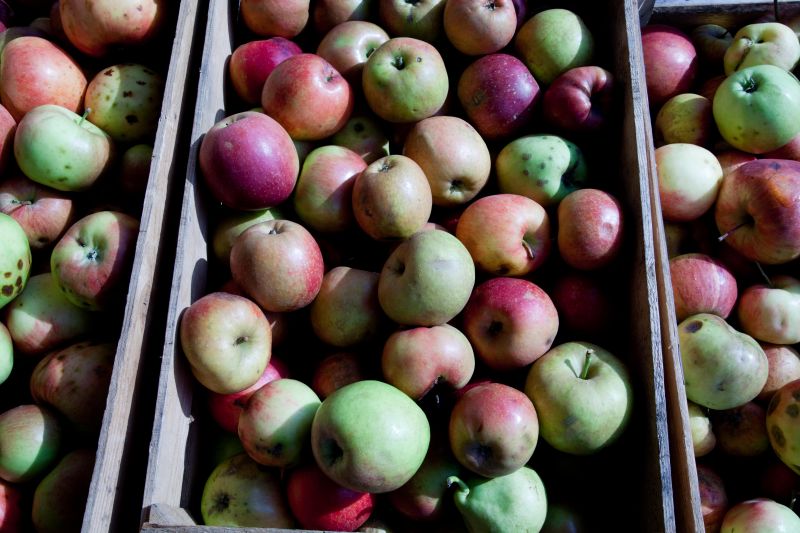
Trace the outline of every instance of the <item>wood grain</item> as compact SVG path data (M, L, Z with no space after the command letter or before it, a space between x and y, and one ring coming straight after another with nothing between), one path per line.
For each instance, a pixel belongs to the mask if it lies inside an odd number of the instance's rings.
M714 1L680 0L656 0L650 19L651 23L667 24L676 25L688 30L697 25L713 23L730 29L738 27L766 14L774 14L774 3L770 0L718 0ZM778 4L778 16L781 21L800 12L800 2L792 0L780 0Z

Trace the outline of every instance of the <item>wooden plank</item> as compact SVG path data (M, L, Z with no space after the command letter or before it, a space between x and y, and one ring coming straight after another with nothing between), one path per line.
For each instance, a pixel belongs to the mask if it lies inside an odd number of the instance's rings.
M738 27L765 14L775 16L774 9L774 2L767 0L707 0L703 1L691 0L656 0L649 22L676 25L686 28L690 28L702 24L713 23L728 28ZM800 13L800 2L792 0L780 0L778 4L778 20L784 20L788 17Z
M173 159L178 139L178 128L183 109L184 95L197 11L197 1L183 1L179 9L162 104L154 146L153 155L140 222L140 227L127 297L124 318L114 364L98 446L96 463L93 473L83 524L83 531L94 532L111 530L113 521L122 506L130 506L131 502L121 500L120 476L133 440L133 416L139 385L142 378L144 341L152 331L150 304L155 301L154 279L164 238L165 208L173 171Z

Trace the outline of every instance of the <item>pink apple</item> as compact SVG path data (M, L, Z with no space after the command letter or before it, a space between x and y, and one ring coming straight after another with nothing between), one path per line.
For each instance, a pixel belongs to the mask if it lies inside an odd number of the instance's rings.
M787 531L800 531L800 518L791 508L766 498L757 498L738 503L729 509L725 515L721 526L720 533L763 533L769 531Z
M558 206L558 226L557 243L559 252L563 260L574 268L582 270L594 270L604 267L616 259L620 252L625 235L621 203L613 195L598 189L578 189L564 197Z
M349 352L340 352L329 355L320 361L313 374L311 384L314 391L323 399L344 386L367 378L367 372L364 364L356 354Z
M459 52L469 55L484 55L497 52L510 43L514 36L517 28L517 18L514 3L510 0L498 0L488 3L484 0L461 0L446 2L444 10L443 24L445 32L449 40Z
M692 315L700 313L713 313L723 318L727 318L736 302L738 294L736 279L723 263L704 254L692 253L674 257L670 260L669 267L674 300L676 317L679 322Z
M739 298L737 313L742 330L746 333L760 341L777 344L791 345L800 342L800 280L787 275L779 275L772 277L770 286L762 284L751 286L744 290Z
M648 97L651 105L654 109L658 107L671 97L689 90L696 76L698 64L697 53L689 37L676 28L664 25L652 24L642 28L642 51L644 58L644 62Z
M569 331L581 337L595 337L606 332L614 319L615 313L614 305L607 286L603 280L592 274L579 272L568 272L558 276L552 289L549 293L558 312L560 326Z
M0 182L0 211L9 215L17 221L23 229L33 250L39 250L47 247L58 240L71 223L73 216L73 200L64 193L45 187L22 176L15 175Z
M723 519L728 509L728 500L727 493L722 478L711 468L702 464L697 464L696 468L697 470L700 502L702 516L706 531L710 533L719 531Z
M338 25L327 32L319 44L316 53L325 59L355 87L360 87L363 68L371 54L384 43L389 40L389 36L380 26L364 20L351 20Z
M767 381L762 390L757 397L758 401L769 402L775 392L788 383L795 380L800 379L800 353L794 348L790 346L761 343L768 360L769 368Z
M716 448L726 454L738 457L754 457L762 454L770 448L769 438L767 432L766 413L764 408L753 402L748 402L741 406L729 410L715 411L711 412L711 420L716 440Z
M464 311L463 318L464 330L481 360L494 370L509 370L526 366L536 360L549 350L558 331L559 319L555 306L549 296L536 284L522 279L499 277L484 282L476 287Z
M247 28L254 33L261 36L275 36L290 38L297 36L307 24L310 11L310 0L242 0L239 7L242 20Z
M15 120L4 106L0 105L0 173L4 173L13 150L13 142L16 125Z
M263 87L269 75L281 62L290 57L302 53L301 47L289 40L281 37L250 41L242 44L233 51L228 66L231 81L238 96L246 103L250 105L260 104Z
M608 71L598 66L585 66L568 70L553 81L544 94L542 109L545 119L556 128L569 132L593 132L602 128L610 118L614 101L615 87L613 75Z
M25 511L22 505L23 497L23 492L19 486L0 479L0 531L10 533L18 532L23 530Z

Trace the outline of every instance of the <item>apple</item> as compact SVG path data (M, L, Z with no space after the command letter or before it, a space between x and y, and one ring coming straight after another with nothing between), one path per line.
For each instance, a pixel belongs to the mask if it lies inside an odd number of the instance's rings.
M743 165L724 178L716 201L715 212L716 225L727 244L750 260L768 264L785 263L800 256L800 198L795 191L800 190L800 163L794 161L761 159Z
M784 385L774 393L767 409L766 425L771 446L779 458L797 474L800 474L800 441L797 440L800 433L800 426L797 422L800 411L800 380L795 380Z
M115 142L136 143L152 139L155 135L161 110L164 87L164 81L160 74L143 65L127 63L107 67L97 74L88 84L84 98L84 105L88 112L87 119L108 134Z
M425 458L430 439L430 427L424 413L412 399L398 389L380 381L364 380L343 387L326 398L318 409L312 424L312 449L317 463L324 473L335 482L347 488L362 492L381 493L393 491L405 484L419 468Z
M376 338L382 328L384 319L378 299L378 273L338 265L324 275L319 293L310 307L310 320L313 331L318 338L327 344L338 347L348 347L366 343Z
M704 408L688 400L688 406L689 424L692 440L693 449L695 457L701 457L707 455L715 448L717 440L713 430L710 418Z
M733 41L733 36L730 31L726 28L717 24L708 23L697 26L692 30L690 35L697 52L705 66L711 69L719 70L724 63L724 57L727 50Z
M700 313L710 313L715 314L723 318L727 318L735 305L738 295L738 290L735 277L723 263L705 254L690 253L676 256L670 259L669 266L676 318L679 322L692 315Z
M321 403L319 398L309 386L298 380L283 378L268 383L253 393L247 402L239 418L238 427L238 434L245 450L256 462L263 465L282 468L293 466L299 463L306 451L306 443L309 437L314 416Z
M360 155L368 165L376 160L389 155L389 140L379 121L371 115L354 113L342 129L331 137L332 144L350 149Z
M333 531L354 531L364 524L371 515L376 503L376 497L369 493L354 491L338 485L324 474L314 463L294 469L289 473L286 487L288 502L293 514L304 529Z
M398 240L405 239L418 232L429 219L432 208L432 192L427 178L421 167L411 158L401 155L389 155L374 162L365 168L355 179L352 195L352 206L356 221L363 231L376 240Z
M73 202L72 198L63 193L45 187L20 175L14 175L0 182L0 212L9 215L17 221L24 231L32 250L43 250L58 240L72 222L73 216Z
M320 361L314 371L311 381L312 389L323 399L329 396L335 391L349 384L366 379L367 373L365 366L356 354L349 352L338 352L327 356Z
M92 123L66 108L54 105L43 105L30 110L19 123L14 137L14 153L20 168L28 178L43 185L63 191L82 191L90 188L110 166L114 153L114 145L110 136Z
M770 285L761 284L748 287L741 294L738 301L737 314L742 330L759 341L777 344L790 345L800 342L800 280L788 275L772 276Z
M397 37L387 41L371 54L363 68L362 83L365 98L371 110L381 118L390 122L404 123L415 122L433 115L442 108L447 97L449 85L447 70L443 60L436 48L424 41L408 37Z
M429 42L435 42L442 32L444 11L447 0L414 0L410 2L405 0L380 0L378 4L379 10L379 18L384 28L392 35L409 37Z
M539 84L522 61L509 54L498 53L487 55L476 60L464 69L459 79L457 87L457 96L470 122L487 141L513 135L519 132L531 122L540 94Z
M686 222L698 219L712 207L719 192L723 178L723 172L718 160L709 150L693 144L677 143L659 147L655 152L660 201L664 220L672 222Z
M431 445L423 463L411 479L401 487L389 493L388 498L393 508L402 515L414 521L433 522L443 517L448 510L446 498L449 491L446 480L451 476L458 476L461 472L461 466L452 458L448 447Z
M793 491L795 490L798 479L798 475L790 468L776 457L773 456L761 470L759 478L759 493L768 498L771 498L777 501L791 501Z
M529 197L545 207L556 205L569 193L586 185L588 180L588 170L582 150L572 142L562 137L546 134L536 134L522 137L510 142L501 150L496 159L496 172L500 192L517 194Z
M547 9L536 14L523 24L515 36L514 44L523 61L537 80L545 85L549 85L561 74L572 68L590 65L594 50L594 38L581 18L573 12L565 9Z
M451 320L462 311L469 298L475 283L475 267L469 252L455 236L440 229L416 233L399 245L391 254L383 266L378 283L378 296L381 307L389 318L401 324L423 326L441 325Z
M82 526L96 459L96 450L80 447L67 453L37 485L33 497L31 516L35 530L40 533L71 531L79 530Z
M245 453L240 453L225 460L216 466L205 482L200 503L200 511L204 524L208 526L254 527L288 529L294 527L295 523L282 488L278 469L265 468L254 461Z
M455 233L469 251L477 267L483 271L497 275L520 276L530 273L541 267L550 255L552 238L549 217L544 208L534 200L517 194L496 194L480 198L468 205L459 218Z
M476 287L463 313L464 330L480 359L492 369L509 370L524 367L535 361L549 350L558 332L559 322L557 311L548 294L537 285L525 279L500 277L487 280Z
M487 3L483 0L463 0L445 3L443 21L444 30L449 40L457 50L464 54L477 56L498 52L511 42L517 30L517 18L515 8L512 0L496 0Z
M29 274L32 260L31 251L27 237L23 229L17 221L4 213L0 213L0 234L2 238L0 244L0 310L24 290Z
M548 292L556 308L559 319L559 328L585 338L591 339L600 335L609 330L615 313L609 289L602 279L590 273L573 271L560 274Z
M287 220L272 220L258 223L244 231L235 241L230 254L230 264L233 280L266 311L286 312L300 309L310 304L320 291L324 272L323 258L319 246L313 236L300 224Z
M493 478L510 474L525 465L533 455L538 440L539 428L537 414L531 401L524 393L512 387L499 383L491 383L472 388L459 399L452 410L449 425L449 439L454 456L467 469L482 476Z
M11 374L14 364L14 348L11 335L5 325L0 321L0 385L6 381ZM0 525L2 524L2 520L0 520Z
M247 28L254 33L261 36L275 36L289 38L297 36L306 26L310 12L310 0L242 0L239 6L241 18Z
M800 82L790 73L774 65L759 65L738 70L721 83L714 96L712 109L715 121L723 139L736 149L755 154L761 154L782 147L800 132Z
M65 51L46 39L35 36L21 36L6 43L0 57L0 101L16 121L20 121L25 114L37 106L48 104L62 106L74 112L82 111L83 97L87 84L87 80L80 67Z
M757 157L748 153L736 150L726 150L715 154L719 163L723 170L723 178L741 166L751 161L755 161Z
M213 292L200 298L184 311L180 324L180 339L181 347L189 362L193 374L202 385L216 393L227 394L239 392L253 385L265 371L271 355L271 330L264 314L259 307L246 298L222 292Z
M656 108L675 95L687 92L693 84L698 68L697 51L688 36L676 28L669 26L657 24L650 24L641 29L642 39L642 51L644 62L648 101L652 107Z
M715 132L715 126L713 118L711 100L701 95L690 93L683 93L674 96L665 102L659 111L654 124L654 135L658 144L666 144L681 143L707 146Z
M711 468L703 464L696 464L700 502L700 508L706 532L710 533L719 532L722 521L728 509L728 500L727 493L722 478Z
M472 378L475 367L475 358L472 346L469 341L460 330L448 324L438 326L403 329L392 333L384 344L381 361L384 380L416 400L420 400L435 387L445 384L455 389L463 388Z
M738 457L752 457L760 455L767 451L770 446L766 422L766 412L761 406L751 401L732 409L712 412L712 422L716 438L716 448L728 455Z
M247 111L232 115L216 123L204 136L199 151L199 162L202 174L213 196L223 204L234 209L253 210L273 207L285 201L290 195L295 186L299 169L299 158L289 135L279 123L263 113Z
M567 342L552 349L538 359L531 367L525 385L525 392L531 399L539 417L541 437L556 449L566 453L585 455L595 453L616 441L626 429L632 411L633 395L628 372L624 364L614 355L600 346L583 342Z
M261 222L282 219L286 218L277 207L272 207L253 211L226 210L221 213L214 228L211 244L214 254L221 263L229 266L230 252L237 237L248 228Z
M11 533L23 530L24 518L24 514L22 502L23 494L21 489L15 484L0 480L0 531Z
M712 116L713 114L713 102L716 92L719 87L728 77L724 75L719 75L707 79L701 83L697 91L698 94L706 98L712 102Z
M555 79L545 92L542 106L544 118L552 125L564 131L577 133L584 132L595 132L602 129L610 119L614 101L615 87L613 74L599 66L583 66L568 70Z
M13 150L13 140L17 122L11 115L6 108L0 105L0 173L5 172L8 162Z
M373 0L317 0L313 6L313 19L315 28L319 35L323 35L333 28L351 21L364 21L372 15L372 11L376 4Z
M142 143L131 146L122 153L119 169L119 181L122 192L126 195L132 195L137 198L143 199L146 191L150 173L151 163L153 159L153 145Z
M568 194L558 205L558 222L557 245L562 259L572 267L581 270L596 270L609 264L619 256L624 238L624 230L622 204L613 195L598 189L579 189Z
M168 11L167 1L159 0L97 0L89 3L79 0L60 0L59 5L60 23L69 41L77 48L90 56L99 57L113 54L115 50L121 47L140 46L153 40L158 34Z
M111 211L98 211L79 220L71 226L53 249L50 260L51 273L68 300L77 306L92 310L106 310L122 296L127 288L128 276L133 263L140 223L132 217L123 213Z
M389 40L389 36L380 26L365 20L350 20L335 26L326 33L319 44L316 53L325 59L353 85L360 88L363 68L370 56L384 43Z
M791 71L800 59L800 44L796 33L789 27L778 22L767 22L747 25L738 30L724 56L723 60L726 75L730 75L735 72L748 67L767 64L779 67L787 71Z
M800 353L794 348L790 346L777 345L761 343L762 348L767 356L769 368L767 381L756 399L763 402L769 402L776 391L786 384L800 378Z
M768 531L800 531L800 517L789 507L765 498L757 498L738 503L729 509L725 515L721 525L720 533L762 533Z
M352 193L357 176L367 167L367 163L355 152L340 146L328 145L314 149L309 153L304 162L296 185L293 197L295 211L302 221L311 229L325 233L342 232L355 226Z
M59 456L63 436L58 418L47 408L32 404L19 405L0 414L0 479L14 483L23 483L36 478L54 466Z
M260 39L249 41L240 45L233 51L228 64L229 76L236 94L246 103L250 105L260 104L263 87L270 73L282 62L290 57L302 53L301 48L292 41L282 37L273 37L268 39Z
M275 119L285 129L292 139L299 140L315 141L331 136L344 126L352 112L354 101L353 92L349 84L329 62L316 54L302 53L288 58L276 66L265 82L262 93L261 103L265 113Z

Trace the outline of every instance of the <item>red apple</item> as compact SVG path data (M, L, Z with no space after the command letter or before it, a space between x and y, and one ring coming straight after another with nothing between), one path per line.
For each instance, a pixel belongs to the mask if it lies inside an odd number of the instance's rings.
M281 37L250 41L242 44L233 51L228 66L231 82L238 96L246 103L252 105L260 104L264 84L270 73L282 62L290 57L302 53L301 47L289 40Z
M781 147L763 154L763 158L776 159L788 159L796 161L800 161L800 134L798 134L787 143Z
M380 27L370 22L362 20L351 20L338 25L327 32L319 44L316 53L325 59L352 84L356 87L360 87L363 68L371 54L390 38L388 34Z
M670 260L669 267L674 299L676 318L680 322L689 316L700 313L713 313L723 318L727 318L736 302L738 294L736 279L723 263L704 254L692 253L674 257Z
M767 381L762 390L757 397L757 400L764 402L769 402L776 391L788 383L795 380L800 379L800 353L794 348L789 346L761 343L768 360L769 368Z
M725 514L728 508L728 501L726 489L721 478L714 470L707 466L702 464L696 464L697 471L701 510L706 532L711 533L718 533Z
M713 102L714 97L718 88L721 84L728 77L724 75L720 75L709 78L702 82L702 83L697 91L699 95L704 97Z
M307 24L310 10L310 0L242 0L239 7L242 20L248 29L259 36L277 36L287 38L292 38L299 34Z
M488 3L484 0L457 0L446 2L444 10L443 25L448 38L455 48L466 55L484 55L497 52L510 43L514 36L517 28L517 20L515 8L512 0L495 0Z
M17 123L5 107L0 104L0 173L4 173L9 159L13 151L13 142L16 125Z
M744 164L757 159L754 155L737 150L732 149L731 150L727 150L715 154L720 165L723 171L723 177L726 176Z
M19 486L0 479L0 532L7 533L15 533L23 530L25 511L21 504L22 500L22 491Z
M365 21L370 17L372 9L376 3L372 0L319 0L314 3L313 10L313 16L314 26L318 34L322 35L335 27L347 22L358 21Z
M579 336L589 338L603 334L607 331L615 315L614 307L607 287L602 280L596 276L580 272L569 272L558 276L552 289L549 293L558 312L560 326Z
M0 183L0 211L9 215L17 221L23 229L33 250L43 249L59 239L72 221L73 213L73 200L64 193L45 187L19 175L15 175Z
M314 372L311 383L313 390L323 399L344 386L367 378L367 373L364 365L356 354L349 352L338 352L325 357L317 366Z
M604 267L616 259L619 254L624 238L624 227L621 203L612 195L604 191L596 189L580 189L566 195L558 206L558 230L557 241L559 253L564 261L574 268L582 270L594 270Z
M610 72L598 66L585 66L568 70L556 79L547 89L543 98L543 110L544 118L555 127L568 132L592 132L601 129L609 119L614 101L614 78Z
M716 448L729 455L740 457L750 457L762 454L770 448L769 438L767 432L766 413L764 408L753 402L748 402L741 406L732 409L720 411L712 411L711 416L712 425L716 439Z
M694 80L697 70L698 62L697 53L689 37L676 28L664 25L652 24L642 28L642 50L644 62L648 97L651 105L654 109L676 94L688 92Z

